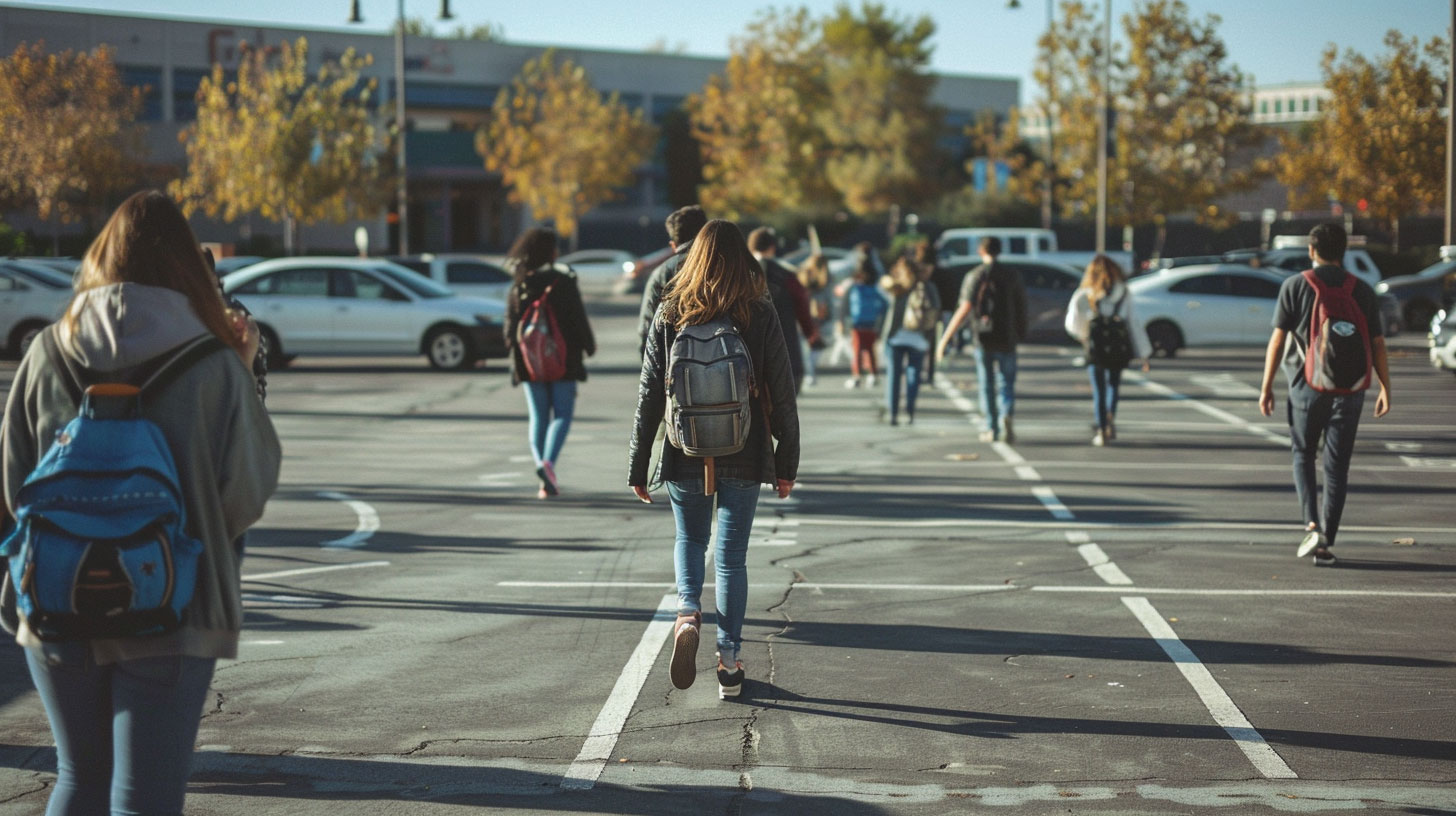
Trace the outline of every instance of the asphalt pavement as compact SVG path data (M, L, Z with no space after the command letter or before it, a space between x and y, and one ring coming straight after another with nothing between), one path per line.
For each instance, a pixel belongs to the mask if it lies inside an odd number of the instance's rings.
M1256 409L1262 348L1192 350L1128 375L1114 444L1092 448L1089 385L1071 346L1022 349L1013 444L975 442L975 377L969 358L952 358L922 395L915 425L887 426L881 389L845 389L842 365L802 394L803 454L798 490L785 502L764 491L750 550L745 696L720 702L713 673L712 614L706 614L698 683L683 692L669 684L673 523L664 493L649 507L625 486L627 440L636 392L635 303L607 297L590 304L602 351L591 363L559 472L562 496L539 501L525 438L525 402L498 361L473 373L433 373L422 359L303 358L270 378L269 406L284 442L282 486L248 541L241 659L220 664L202 723L187 812L204 816L351 813L793 814L1086 813L1456 813L1456 416L1456 377L1431 369L1412 337L1396 343L1392 414L1362 421L1336 568L1317 568L1293 555L1300 533L1282 412L1267 420ZM54 777L55 753L18 647L0 643L0 814L40 814Z

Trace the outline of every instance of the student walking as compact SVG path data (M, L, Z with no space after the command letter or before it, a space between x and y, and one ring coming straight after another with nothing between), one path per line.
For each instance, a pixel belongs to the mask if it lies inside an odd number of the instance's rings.
M653 271L644 287L638 320L639 356L644 352L647 336L658 306L670 281L680 267L696 235L707 222L705 211L698 205L690 205L678 209L669 214L665 220L665 226L673 254Z
M1001 240L993 235L981 240L978 250L983 263L966 276L959 296L960 304L946 325L936 355L942 358L962 323L971 318L976 345L974 350L979 388L980 411L985 420L980 440L987 443L1000 439L1011 444L1015 439L1013 421L1017 367L1017 345L1025 338L1027 331L1026 292L1019 273L996 263L1001 250Z
M747 238L749 249L764 275L768 292L776 310L784 334L796 391L802 387L805 371L802 337L811 342L818 341L817 327L812 318L808 295L795 274L777 260L777 239L774 230L768 227L759 227L750 232Z
M18 613L14 575L7 571L0 597L0 619L17 638L49 720L57 751L58 776L47 807L47 814L181 814L194 744L217 659L236 659L242 620L239 539L260 516L277 483L282 452L250 371L258 345L258 327L250 318L228 311L188 223L172 200L156 190L130 196L111 217L84 256L76 281L76 292L63 317L30 346L12 381L3 424L4 488L10 514L20 510L19 489L53 444L69 444L57 435L78 413L81 391L94 383L140 383L199 339L216 338L224 346L168 368L169 379L152 383L140 404L140 416L157 426L175 463L187 536L200 542L193 593L175 629L142 636L50 640L55 631ZM95 392L84 400L106 400ZM193 577L177 575L177 586Z
M874 254L872 250L861 256L846 293L845 315L851 338L851 376L845 383L846 389L859 387L862 376L869 387L876 385L877 367L875 348L879 337L878 326L887 306L884 296L876 286L877 276Z
M816 253L809 256L798 270L798 279L808 295L810 315L815 325L816 339L805 341L808 347L804 352L806 376L805 385L816 385L820 358L826 355L826 334L833 334L834 297L831 285L828 258L822 254Z
M1309 256L1315 268L1287 278L1280 288L1261 384L1259 407L1263 416L1271 416L1275 407L1273 384L1276 369L1281 363L1288 382L1287 417L1290 426L1295 488L1306 531L1296 551L1297 557L1311 556L1314 566L1333 566L1337 561L1332 552L1344 508L1355 439L1372 371L1380 386L1372 415L1379 419L1390 411L1390 379L1377 298L1372 288L1341 267L1348 240L1344 229L1335 223L1316 226L1309 235ZM1315 460L1322 455L1323 489L1316 482Z
M539 482L538 499L559 495L559 485L555 469L573 419L578 383L587 379L582 355L594 355L596 346L574 273L557 264L557 236L553 229L536 227L523 232L509 251L507 262L515 277L506 299L505 339L512 358L512 385L524 383L529 417L529 442Z
M894 264L881 285L890 298L890 305L882 319L878 334L886 338L888 423L893 426L898 425L902 381L908 423L914 423L916 403L927 355L934 341L940 310L938 294L928 279L928 270L902 258Z
M675 626L670 678L678 689L688 689L696 677L705 553L711 539L715 566L719 697L738 696L745 674L740 654L747 599L746 550L762 483L774 485L780 498L787 498L794 487L799 459L799 430L794 387L782 330L741 232L734 223L716 219L704 226L664 299L648 336L630 450L629 486L640 500L650 503L649 483L665 481L676 524L674 559L679 608ZM678 382L691 380L704 390L727 393L741 401L737 418L747 414L746 433L740 449L708 459L688 454L693 445L704 442L693 423L678 429L679 412L691 410L689 389L668 388L668 370ZM714 366L693 355L699 336L711 340L710 360L722 359L721 350L745 350L750 373L738 366ZM648 472L654 433L666 412L669 428L657 475ZM752 389L717 381L726 371L751 376ZM744 422L724 423L736 432Z
M1122 269L1106 255L1098 254L1087 266L1081 284L1070 301L1065 321L1066 332L1083 345L1092 391L1094 419L1093 445L1101 447L1116 438L1115 417L1122 373L1132 360L1141 359L1144 373L1150 370L1151 347L1144 328L1133 316L1133 303Z

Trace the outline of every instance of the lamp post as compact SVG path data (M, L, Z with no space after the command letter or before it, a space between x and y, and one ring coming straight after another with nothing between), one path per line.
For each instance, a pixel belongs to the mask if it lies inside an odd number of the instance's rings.
M1111 23L1111 0L1104 0L1104 49L1100 89L1099 114L1097 134L1098 141L1096 226L1095 247L1097 254L1106 251L1107 202L1107 176L1108 124L1110 97Z
M406 22L404 0L397 0L397 15L395 29L395 50L394 61L395 83L394 91L396 134L396 190L399 244L398 251L400 255L409 255L408 238L408 207L406 141L405 62L405 36ZM359 0L352 0L349 23L363 23ZM449 0L441 0L439 20L453 19L449 6Z
M1046 166L1042 194L1042 206L1041 217L1043 229L1051 229L1054 213L1054 191L1056 162L1054 136L1054 127L1056 86L1054 50L1049 48L1046 57L1047 85L1046 89L1047 97L1044 109L1046 133L1045 138ZM1047 30L1049 39L1052 34L1055 21L1054 0L1047 0ZM1007 0L1007 7L1014 10L1021 7L1020 0Z

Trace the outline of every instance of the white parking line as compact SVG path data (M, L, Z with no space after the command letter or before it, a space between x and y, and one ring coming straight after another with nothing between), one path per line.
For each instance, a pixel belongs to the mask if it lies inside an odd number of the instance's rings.
M1073 520L1075 516L1057 497L1051 487L1043 485L1032 486L1032 493L1046 508L1054 518L1061 520Z
M1292 779L1299 778L1256 730L1196 656L1178 637L1174 631L1145 597L1123 597L1122 601L1130 609L1191 685L1214 719L1229 735L1258 771L1266 778Z
M1248 432L1279 445L1288 445L1290 440L1287 434L1282 434L1221 409L1176 391L1169 387L1153 381L1139 374L1129 372L1127 376L1128 380L1171 400L1184 403L1195 410L1233 426L1241 428Z
M978 585L922 583L830 583L800 582L788 584L792 588L851 591L960 592L1007 591L1014 590L1068 594L1127 594L1127 586L990 584ZM1325 598L1380 597L1409 598L1456 599L1456 591L1357 590L1230 588L1215 589L1152 587L1137 587L1136 592L1143 595L1234 596ZM496 582L494 586L501 588L542 589L634 589L669 590L675 586L671 581L544 581L513 580ZM781 583L750 583L750 590L781 592L786 586ZM704 583L704 590L715 588L715 583Z
M1095 573L1107 583L1113 585L1132 585L1132 581L1109 557L1095 542L1078 545L1078 551Z
M353 499L342 493L331 491L318 492L319 497L345 503L355 512L358 520L355 531L345 537L322 542L320 546L328 548L357 548L363 546L380 528L380 519L374 508L367 503Z
M388 566L391 562L382 560L371 561L293 569L266 573L261 573L240 576L242 581L261 581L294 576L344 570Z
M670 634L676 617L677 595L673 593L663 596L639 643L630 656L579 753L565 774L560 784L562 789L587 790L594 786L611 755L647 677Z

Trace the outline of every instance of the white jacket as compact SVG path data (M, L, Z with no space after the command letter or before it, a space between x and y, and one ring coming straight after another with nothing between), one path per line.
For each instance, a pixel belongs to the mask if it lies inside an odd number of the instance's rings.
M1135 358L1150 359L1152 351L1145 329L1133 316L1133 295L1123 283L1116 283L1110 292L1098 300L1098 311L1103 315L1112 316L1113 304L1119 304L1117 313L1129 327ZM1092 311L1089 296L1091 291L1084 287L1076 290L1069 304L1064 324L1066 330L1071 337L1084 344L1087 340Z

